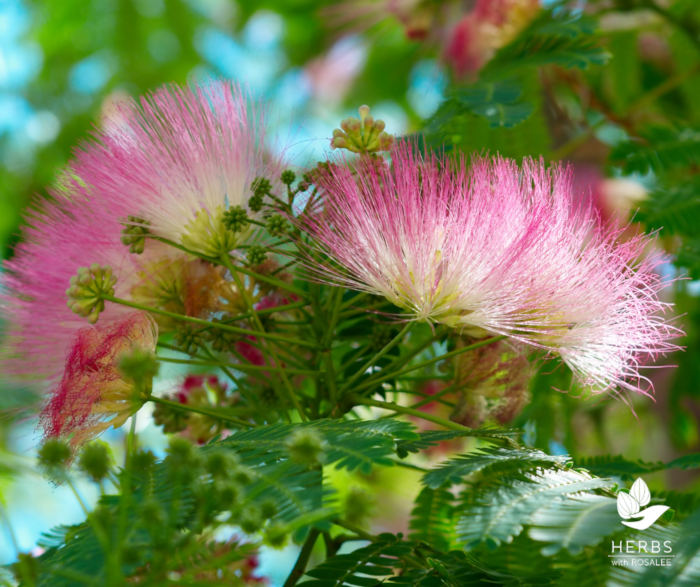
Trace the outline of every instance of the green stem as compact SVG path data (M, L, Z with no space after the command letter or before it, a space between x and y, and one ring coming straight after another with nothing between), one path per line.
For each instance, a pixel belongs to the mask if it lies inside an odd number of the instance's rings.
M231 332L247 336L252 336L271 339L286 343L315 348L315 344L263 331L255 331L197 318L183 315L156 308L150 307L112 296L103 296L104 300L147 312L165 316L173 319Z
M221 421L228 422L241 426L249 428L252 424L233 416L222 414L214 410L210 410L206 408L184 404L156 396L151 395L148 399L148 401L170 407L170 408L178 411L195 413L202 415Z
M451 405L452 407L455 405L444 402L442 399L443 396L463 386L462 382L457 382L447 386L438 392L432 395L426 395L424 399L416 403L411 406L412 408L417 409L423 406L435 401L443 403L446 405Z
M79 504L82 511L86 518L89 516L89 511L86 504L80 495L70 477L66 476L65 481L71 491Z
M432 414L404 406L391 402L386 402L369 398L355 396L351 396L351 400L356 404L360 405L371 406L393 411L393 412L411 416L431 422L452 430L463 431L471 431L471 429L455 422L441 418Z
M264 328L254 307L246 289L238 273L238 267L234 267L229 255L225 254L221 259L224 265L232 275L238 289L244 300L249 312L252 312L252 318L256 326L261 332L265 332ZM303 421L308 419L300 403L284 369L280 369L280 373L282 380L284 389L286 390L289 402L297 411ZM271 345L266 345L266 349L269 355L275 364L280 365L280 361ZM315 348L317 345L310 345Z
M371 358L351 377L341 387L339 391L341 394L345 391L363 375L370 368L375 365L377 361L385 355L401 341L412 326L414 322L408 322L396 336Z
M267 283L281 289L294 293L300 297L304 297L307 293L302 290L297 288L282 280L259 274L251 270L243 268L239 268L240 272L250 276L259 281ZM166 244L184 252L197 257L214 264L218 264L220 260L218 258L209 256L190 249L166 238L155 236L149 237L165 244Z
M386 380L399 377L404 374L426 367L441 361L458 355L493 343L506 338L504 335L498 335L455 350L436 357L391 373L368 380L365 384L359 386L354 392L358 392L372 387Z
M332 342L342 302L343 288L335 288L331 295L330 304L332 309L329 321L324 335L321 341L322 350L326 372L326 382L328 386L329 401L333 407L337 402L338 391L336 383L336 376L331 351Z
M365 540L372 542L376 541L376 537L352 524L344 520L339 519L335 519L331 522L335 525L339 526L348 530L352 532L357 535L358 539Z
M283 586L284 587L291 587L297 584L298 580L303 576L311 554L320 532L317 528L311 528L301 549L296 562L293 568Z
M313 376L319 373L313 370L282 367L270 366L263 366L244 364L223 364L215 360L211 361L200 360L182 359L163 357L158 357L158 361L167 362L177 364L185 364L197 366L209 366L223 368L228 367L234 370L257 372L277 372L284 371L291 374Z

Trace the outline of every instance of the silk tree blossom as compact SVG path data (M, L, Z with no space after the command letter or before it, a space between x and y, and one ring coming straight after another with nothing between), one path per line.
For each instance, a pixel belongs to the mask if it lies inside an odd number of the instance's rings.
M0 308L7 325L0 357L0 367L8 378L20 381L40 381L56 392L67 372L76 380L73 362L89 320L96 323L91 332L96 336L121 323L132 310L109 301L94 313L71 300L66 293L80 267L103 267L114 281L113 296L152 306L203 317L221 308L204 308L214 297L219 305L226 301L228 292L218 269L193 258L148 237L161 236L211 254L221 254L247 235L220 230L220 212L230 205L245 206L251 182L259 175L274 174L277 163L264 164L259 120L236 87L226 83L214 83L204 88L162 88L140 103L122 102L115 106L91 143L82 146L53 191L54 201L30 213L23 238L13 259L4 264ZM110 374L108 369L89 378L97 389ZM67 306L67 302L84 314L78 316ZM127 231L124 225L144 229Z
M620 387L648 393L652 385L639 372L640 363L677 348L668 341L681 333L661 316L667 307L656 295L666 284L653 269L662 259L640 258L648 238L641 236L626 242L616 240L619 233L601 225L592 209L577 207L572 197L570 171L558 166L547 169L542 162L526 159L521 167L507 158L475 158L469 168L463 158L454 165L447 158L417 155L410 145L402 144L391 153L392 164L378 162L377 158L363 158L355 166L331 165L317 173L316 180L322 194L321 207L303 213L298 222L313 236L319 249L331 258L326 262L309 261L316 278L385 297L415 319L446 324L466 335L481 337L488 333L504 335L534 346L557 352L586 385L600 391Z
M76 333L88 324L88 319L70 310L66 292L79 269L94 263L110 268L115 281L114 295L127 298L135 276L147 258L133 255L119 241L122 227L112 206L93 206L77 192L54 190L55 202L30 215L22 243L17 246L15 256L4 263L0 309L7 324L0 360L0 366L6 375L19 380L43 380L54 386L61 379L68 355L74 345ZM107 303L99 318L100 328L120 321L133 310L118 305Z
M258 214L247 209L251 183L258 177L279 177L281 163L264 151L262 119L238 87L228 82L214 82L204 86L190 87L166 86L137 101L119 101L105 114L104 128L78 152L72 166L76 175L89 186L95 197L128 207L131 225L208 255L217 256L232 249L249 235L250 229L236 234L224 227L223 216L228 207L241 206L254 218Z
M444 50L444 59L452 68L457 76L461 77L479 70L485 63L491 59L497 50L513 40L535 17L540 8L538 0L477 0L473 10L462 17L449 34Z
M70 437L72 444L77 446L94 437L111 426L117 427L123 425L127 418L139 409L145 398L138 395L139 391L131 380L122 373L119 367L120 360L125 354L134 351L154 351L157 339L157 329L152 318L145 312L132 312L119 320L93 327L87 326L78 330L66 360L65 370L42 414L46 436L57 436Z

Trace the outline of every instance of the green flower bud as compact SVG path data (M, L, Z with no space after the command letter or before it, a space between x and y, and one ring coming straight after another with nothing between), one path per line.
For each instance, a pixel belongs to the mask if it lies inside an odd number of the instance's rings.
M102 481L109 473L112 463L112 456L109 446L105 443L98 441L94 441L83 448L80 455L78 463L80 469L88 475L93 481L98 482Z
M131 253L138 254L143 253L145 246L146 237L150 232L148 226L151 223L144 219L130 215L125 222L121 222L125 227L122 231L121 241L124 245L128 246Z
M264 196L268 194L272 188L271 182L267 179L262 177L258 177L252 182L251 186L251 190L254 195Z
M263 522L260 511L256 506L252 505L245 509L237 522L241 529L247 534L253 534L257 532L262 528Z
M206 458L205 468L212 477L224 479L229 478L234 471L240 466L240 460L236 454L219 450L209 453Z
M185 412L174 409L169 406L161 404L156 404L154 408L152 416L155 424L162 427L165 433L175 433L180 432L187 427L190 414Z
M181 469L190 471L194 475L196 475L201 464L200 454L196 450L192 443L184 438L175 436L170 438L167 450L167 456L165 460L166 464L172 469Z
M140 506L140 518L149 526L157 526L161 525L165 522L166 518L164 509L158 501L152 498L144 500Z
M145 473L149 472L155 464L157 460L154 454L148 450L138 450L131 456L131 465L134 471L141 473Z
M110 267L94 264L89 267L83 267L79 268L76 275L71 278L70 287L65 291L68 298L67 305L74 313L87 318L89 322L93 324L97 322L99 315L104 309L104 296L114 296L114 286L116 282L116 277L112 275L112 271Z
M248 225L248 219L247 210L241 206L237 205L230 208L224 212L223 219L224 226L228 229L234 232L242 232Z
M227 481L217 480L212 487L216 502L220 509L225 510L231 510L237 505L242 492L240 485L232 481Z
M286 219L280 215L276 214L269 217L266 224L267 229L271 236L277 237L283 235L287 230L288 224Z
M257 265L263 263L266 259L267 253L265 249L266 248L256 245L248 247L247 258L249 265Z
M325 442L321 435L315 430L310 428L300 428L292 433L285 441L285 445L290 456L293 461L313 467L322 463Z
M295 181L296 177L295 173L291 170L285 170L281 175L281 182L286 185L290 185Z
M360 119L352 118L344 119L341 123L341 129L334 129L331 144L331 148L342 148L356 153L367 154L391 149L394 141L393 137L385 132L385 123L381 120L375 120L369 115L370 110L368 106L364 105L359 108Z
M266 500L260 504L262 518L268 520L272 518L276 515L278 510L277 506L275 502L271 500Z
M250 484L253 480L255 476L252 470L247 467L243 466L239 466L233 471L232 476L233 480L243 486Z
M349 522L355 524L361 524L372 512L374 504L373 498L367 491L360 487L352 486L348 492L344 500L345 519Z
M187 326L183 326L177 330L175 337L175 341L178 347L179 347L186 353L190 355L195 355L201 346L203 346L204 338L199 329L195 329Z
M258 212L263 208L264 199L262 195L258 194L255 194L249 198L248 205L250 210L254 212Z
M40 467L50 476L55 476L65 472L67 470L72 454L70 447L64 440L56 438L50 438L40 447L37 456Z
M265 532L265 542L270 546L278 549L284 547L288 539L290 531L284 524L276 523L266 527Z

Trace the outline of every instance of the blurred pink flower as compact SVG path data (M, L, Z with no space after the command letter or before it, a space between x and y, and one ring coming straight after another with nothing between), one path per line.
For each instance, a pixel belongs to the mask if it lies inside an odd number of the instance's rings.
M539 8L539 0L477 0L474 9L463 17L451 31L444 49L444 59L452 68L457 76L461 77L479 70L494 54L496 50L510 42L535 16Z
M72 444L79 445L96 436L110 426L120 427L140 406L144 398L133 397L136 392L133 382L124 377L119 368L120 358L126 353L136 350L156 351L157 331L154 321L145 312L133 312L111 323L85 327L77 331L73 344L66 358L63 375L43 411L42 418L46 437L69 437Z
M129 214L145 222L133 221L135 225L143 224L154 234L214 256L232 248L247 236L245 232L237 235L223 225L223 214L230 206L241 206L247 209L251 183L258 177L277 178L281 169L280 161L266 152L263 145L264 134L261 116L247 97L234 83L220 81L193 87L165 86L136 101L115 100L104 114L104 129L95 133L94 138L77 152L72 167L75 174L90 187L90 193L101 199L129 209ZM257 213L248 211L253 218Z
M310 84L315 99L326 108L330 107L343 99L360 70L364 64L366 56L366 50L358 41L347 38L337 41L327 53L316 58L307 63L304 69L304 73Z
M454 165L449 159L415 154L413 145L403 144L391 152L391 165L364 157L354 169L336 164L318 172L317 181L322 193L322 207L303 214L299 221L331 259L323 264L308 263L318 279L384 296L415 319L442 323L478 338L488 333L506 335L530 345L558 352L584 383L599 391L621 387L647 394L650 384L639 372L640 362L677 348L668 341L680 333L659 314L668 307L656 295L667 284L652 270L662 259L638 259L649 239L641 236L619 243L618 231L602 226L590 208L572 204L570 172L558 166L546 169L542 161L525 160L521 168L512 160L473 158L470 169L463 158Z

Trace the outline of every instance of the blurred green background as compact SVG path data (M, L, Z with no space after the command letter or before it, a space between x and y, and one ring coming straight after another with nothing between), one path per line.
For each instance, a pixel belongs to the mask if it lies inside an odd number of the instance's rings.
M582 456L611 453L648 461L665 460L700 448L700 300L700 109L700 4L695 0L656 3L638 0L575 3L586 15L570 38L599 47L584 64L570 64L561 56L492 78L490 88L504 93L499 119L473 105L475 93L483 87L474 78L456 79L444 61L438 33L421 40L408 39L406 22L388 9L390 2L323 2L307 0L275 0L240 2L229 0L0 0L0 245L3 257L11 257L23 209L51 196L47 188L110 103L126 95L137 96L166 82L187 83L218 77L237 79L255 96L265 100L274 142L298 167L317 161L328 151L332 128L366 102L394 134L422 133L427 143L467 152L489 150L515 157L530 155L571 161L580 193L595 200L603 215L634 220L647 230L659 230L658 247L673 259L662 268L668 276L687 276L667 291L668 300L677 303L678 321L687 332L686 351L669 358L679 368L655 370L656 402L638 396L630 405L604 397L581 396L572 390L567 371L548 363L533 383L533 401L514 424L524 426L530 443L546 450ZM0 395L0 497L21 549L31 550L39 533L52 525L83 518L61 489L52 488L35 474L32 454L40 436L33 418L39 398L27 389L3 389ZM647 479L655 490L698 487L685 471L674 471ZM16 555L0 528L0 563L12 560ZM162 439L152 425L142 435L157 449ZM440 13L439 2L405 3L425 7L430 15ZM121 437L117 431L106 436L118 446Z

